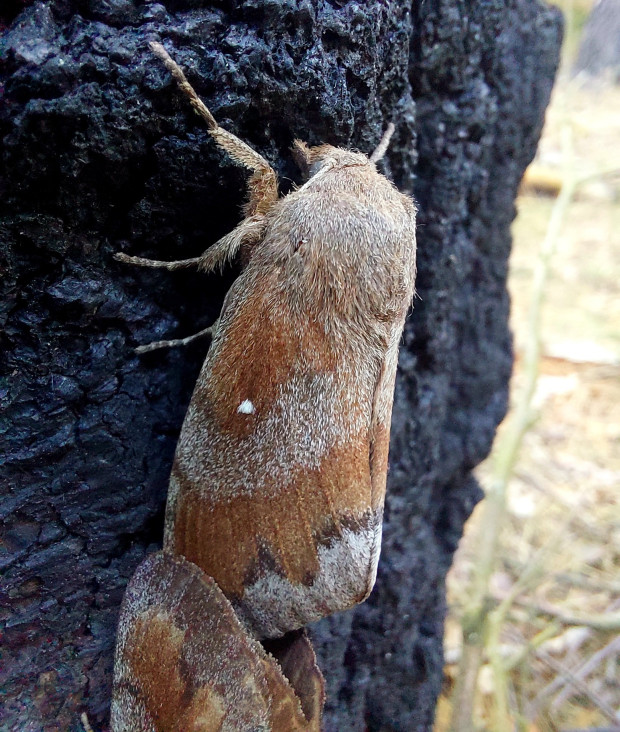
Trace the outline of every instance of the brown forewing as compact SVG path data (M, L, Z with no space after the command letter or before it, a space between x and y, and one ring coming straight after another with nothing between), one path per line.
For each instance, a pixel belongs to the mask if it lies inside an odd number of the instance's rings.
M322 323L298 318L281 296L274 307L273 294L278 289L274 273L263 289L249 292L231 301L222 317L224 334L215 342L192 399L191 414L184 425L172 474L179 487L171 535L167 537L167 547L191 560L214 577L228 598L240 598L247 583L267 568L297 584L311 583L318 569L318 546L323 539L339 537L341 524L363 519L371 509L370 429L374 385L377 377L351 396L346 393L348 372L340 377L343 369L359 368L331 345ZM257 459L250 467L252 490L239 489L243 476L234 474L250 449L257 449L251 438L263 420L272 418L284 386L296 375L303 384L315 376L331 372L337 375L332 388L338 393L333 397L342 413L333 417L343 422L341 439L323 453L318 464L290 461L283 472L279 465L270 466L263 458L274 446L268 443L258 446ZM295 414L288 414L279 431L270 438L278 443L293 440ZM187 458L187 445L197 434L217 436ZM210 453L218 450L219 437L226 436L225 466ZM248 399L256 410L250 414L238 414L237 407ZM301 392L300 403L322 398ZM193 461L190 479L183 460ZM387 451L380 461L386 463ZM383 441L376 446L383 451Z

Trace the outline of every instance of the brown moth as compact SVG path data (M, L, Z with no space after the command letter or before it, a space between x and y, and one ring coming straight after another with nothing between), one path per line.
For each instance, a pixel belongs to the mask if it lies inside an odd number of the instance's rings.
M304 632L290 635L274 653L280 663L243 629L228 601L211 578L193 564L181 557L159 552L150 556L139 566L128 587L122 604L116 647L110 729L114 732L247 732L251 730L269 732L319 732L324 695L324 683L311 646ZM291 671L290 681L284 674Z
M414 202L376 170L375 163L386 151L393 126L371 156L326 145L311 148L296 140L293 153L308 177L307 183L280 199L276 174L264 158L219 126L161 45L151 44L207 124L213 139L236 161L252 171L244 221L198 258L169 263L117 255L122 261L171 269L195 265L206 272L242 253L245 266L228 293L220 317L211 329L212 341L185 418L175 456L169 488L164 541L165 551L184 556L215 579L241 620L256 638L274 638L365 600L374 585L380 548L392 405L400 335L414 292L416 249Z

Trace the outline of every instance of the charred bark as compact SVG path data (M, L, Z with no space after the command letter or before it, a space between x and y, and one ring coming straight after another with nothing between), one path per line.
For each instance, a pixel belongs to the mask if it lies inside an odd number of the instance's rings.
M132 348L150 340L192 333L214 321L234 272L220 277L130 269L112 260L115 250L167 260L195 256L237 223L244 173L225 161L147 47L148 40L165 40L219 121L277 165L285 187L299 178L288 150L294 137L372 150L389 118L398 128L384 167L401 189L416 195L420 208L418 293L401 352L395 402L384 545L376 589L363 607L320 623L311 631L328 685L327 730L429 730L441 682L444 579L465 521L481 494L470 470L486 455L506 407L511 351L505 283L516 188L536 145L557 64L561 32L558 12L535 0L514 0L358 3L332 0L220 1L52 0L27 6L2 32L1 180L0 225L2 354L2 543L3 701L0 729L20 732L77 729L79 712L86 710L95 725L104 725L108 716L115 623L124 587L141 558L160 544L167 482L175 441L207 344L137 357Z

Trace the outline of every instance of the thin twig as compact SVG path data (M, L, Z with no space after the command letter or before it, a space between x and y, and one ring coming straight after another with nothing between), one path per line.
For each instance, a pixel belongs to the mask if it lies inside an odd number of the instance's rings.
M575 674L562 663L554 659L547 653L539 649L537 656L563 677L567 683L574 687L577 691L587 696L605 717L613 724L617 724L618 718L614 709L603 699L589 688L587 684L575 676ZM529 713L532 720L536 715L538 706L538 697Z
M597 668L600 663L610 656L620 653L620 637L616 637L603 648L598 651L594 654L575 671L573 673L574 678L580 680L584 679ZM556 710L571 694L566 684L564 684L565 688L558 693L551 705L552 709Z
M529 655L547 641L555 636L561 628L560 623L551 623L531 639L527 641L519 650L505 661L504 666L507 673L524 662Z
M595 613L588 616L582 616L566 612L550 604L542 602L533 602L527 599L521 598L514 598L514 602L522 606L556 618L565 625L582 626L602 631L607 632L620 630L620 612L602 613Z
M81 723L84 729L84 732L93 732L93 730L90 724L86 713L82 713L80 717Z
M585 678L595 666L609 654L609 648L616 650L614 644L618 639L614 639L611 643L606 646L591 657L574 672L575 677L580 678ZM541 707L544 700L552 695L566 684L566 680L562 676L557 676L537 694L534 705L537 708ZM616 603L612 603L609 609L614 610Z
M609 580L607 581L599 580L585 575L566 572L558 572L553 575L553 579L559 583L567 584L571 586L583 588L596 592L604 591L613 594L620 594L620 583Z

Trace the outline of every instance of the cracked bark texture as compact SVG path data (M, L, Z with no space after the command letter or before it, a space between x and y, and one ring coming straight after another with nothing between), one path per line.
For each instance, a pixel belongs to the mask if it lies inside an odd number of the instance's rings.
M0 200L2 497L2 644L0 729L23 732L78 729L80 711L105 728L108 713L115 624L124 587L139 561L160 543L168 475L178 432L207 343L138 358L132 350L138 343L195 332L215 319L235 269L221 277L131 269L111 260L116 250L171 260L196 255L237 223L245 175L219 152L146 43L162 39L222 124L250 143L278 167L284 190L299 179L288 150L294 137L371 151L390 117L398 126L384 169L403 191L415 194L420 206L418 297L404 334L395 399L384 543L376 588L365 605L317 624L311 631L328 685L325 730L430 730L441 681L445 576L465 521L481 494L470 470L488 453L496 426L505 413L511 360L506 278L515 195L522 172L534 153L557 64L561 34L560 14L537 0L450 0L369 3L341 0L164 0L53 0L28 4L15 0L1 18Z

